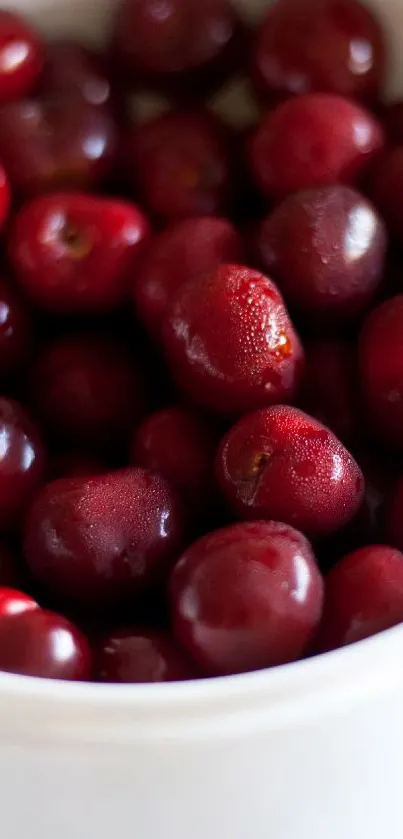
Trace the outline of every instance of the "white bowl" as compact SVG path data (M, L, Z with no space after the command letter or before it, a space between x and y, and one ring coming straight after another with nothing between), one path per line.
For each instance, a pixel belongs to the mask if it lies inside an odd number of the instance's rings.
M241 839L403 839L403 625L344 650L289 666L231 678L171 685L115 686L49 682L0 674L0 839ZM99 39L107 23L115 0L11 0L3 5L24 11L48 33L83 34L93 40ZM403 50L398 32L403 32L403 0L371 0L385 20L393 50L388 92L403 94ZM237 94L229 96L231 116L238 119L243 105ZM237 0L253 16L265 3L260 0Z

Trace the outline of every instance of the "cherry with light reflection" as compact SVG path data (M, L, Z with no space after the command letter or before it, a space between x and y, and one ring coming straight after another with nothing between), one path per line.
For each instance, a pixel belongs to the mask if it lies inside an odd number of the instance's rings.
M45 457L42 441L35 426L23 408L18 403L6 398L0 398L0 530L9 530L20 524L27 507L44 474Z
M26 96L36 85L44 66L44 47L39 36L29 24L18 14L2 9L0 13L0 104Z

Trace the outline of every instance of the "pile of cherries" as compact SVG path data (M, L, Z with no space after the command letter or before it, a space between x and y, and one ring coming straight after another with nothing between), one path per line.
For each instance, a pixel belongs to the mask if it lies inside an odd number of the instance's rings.
M387 50L379 21L357 0L274 0L254 31L227 0L122 0L113 16L110 38L102 53L68 40L45 44L29 24L11 12L0 11L0 216L2 231L0 312L0 670L50 678L119 682L171 681L244 672L285 663L354 642L403 621L403 104L382 102ZM247 80L257 122L240 128L216 114L213 103L236 76ZM132 111L138 93L162 94L167 108L145 119Z

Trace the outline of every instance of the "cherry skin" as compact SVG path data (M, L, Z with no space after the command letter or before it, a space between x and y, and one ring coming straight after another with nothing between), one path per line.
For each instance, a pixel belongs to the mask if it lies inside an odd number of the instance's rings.
M149 233L149 226L146 218L136 206L126 202L97 197L91 194L55 193L35 198L22 208L13 223L9 241L9 253L11 264L23 290L37 306L51 312L66 313L92 313L108 311L124 301L143 244Z
M225 436L217 453L216 466L217 478L224 494L234 512L244 519L274 519L294 526L312 539L326 536L337 531L347 524L359 510L364 494L364 480L360 468L349 453L331 431L316 420L296 408L287 406L275 406L244 416Z
M32 574L53 594L70 603L93 608L103 609L131 601L134 596L148 587L164 580L178 555L183 537L183 523L182 508L175 492L162 477L139 468L128 468L98 476L80 478L60 479L45 486L35 499L28 514L25 532L25 556Z
M370 182L369 187L371 196L384 218L391 232L400 240L403 234L403 211L401 205L401 191L403 187L403 143L386 151L375 164L373 170L370 174Z
M49 611L36 609L5 617L0 617L0 670L22 675L51 679L74 680L90 680L92 668L90 647L86 638L75 625L61 615Z
M214 489L214 474L213 465L218 439L214 429L195 412L181 405L162 409L148 416L136 431L132 443L132 459L135 464L159 473L175 486L189 505L196 509L206 506L212 500Z
M16 14L2 9L0 13L0 104L24 97L31 91L36 84L42 71L44 63L44 48L38 35L23 18Z
M17 196L24 199L39 194L56 190L82 190L93 189L103 183L110 175L116 162L118 143L118 131L114 120L106 110L89 104L77 97L23 100L3 106L0 110L0 156Z
M7 379L20 371L24 364L28 362L31 346L32 328L31 319L25 306L15 291L11 286L0 278L0 377Z
M91 447L113 447L127 440L134 426L143 417L145 402L144 387L133 357L124 344L108 335L89 332L60 338L44 347L37 360L31 375L32 397L39 415L48 429L57 439L73 445Z
M40 87L41 95L58 97L75 96L92 105L100 107L113 106L113 99L112 88L104 62L99 55L80 43L70 40L58 40L47 43L45 53L45 65Z
M152 336L160 342L163 319L170 303L177 291L185 283L202 277L223 262L243 263L243 250L241 238L232 224L227 219L216 217L201 217L174 223L153 238L141 257L139 267L133 282L132 291L136 312Z
M10 588L0 587L0 620L7 616L17 615L27 611L34 610L39 608L38 604L29 596L17 590Z
M135 83L167 93L191 98L200 93L204 93L221 82L242 56L240 40L241 25L232 4L225 0L170 0L164 5L163 14L154 0L123 0L117 14L114 38L114 48L125 76L132 77Z
M0 453L0 530L12 530L20 521L31 498L42 478L44 473L44 449L37 430L24 410L18 403L6 398L0 398L0 438L2 442Z
M388 445L403 447L403 295L399 295L381 304L367 317L362 328L359 340L359 371L361 388L367 417L378 437Z
M330 185L337 182L350 183L356 181L383 147L385 139L381 125L369 112L351 100L333 95L318 93L297 97L283 103L264 117L252 138L249 146L250 162L257 185L269 197L277 199L300 190Z
M303 191L287 197L261 224L258 239L258 246L262 267L276 282L289 305L313 319L342 322L360 313L373 297L381 282L386 252L386 231L384 223L371 203L352 188L340 184Z
M174 629L177 640L208 675L222 675L250 671L290 662L302 656L310 642L321 618L323 595L323 582L309 543L302 534L287 525L276 522L238 523L209 534L198 541L185 551L172 572L170 584L170 597Z
M180 387L193 401L209 411L229 416L238 415L261 406L289 400L293 397L302 371L303 350L278 290L269 278L250 268L223 264L202 281L187 284L179 290L167 314L163 327L164 346L174 375Z
M394 626L403 621L403 554L393 548L381 545L370 545L353 552L339 561L329 573L326 580L325 605L322 623L315 646L321 652L344 646L363 639Z
M127 140L125 153L127 173L132 180L134 187L150 212L165 223L189 217L219 214L229 206L231 165L227 137L221 125L212 115L202 111L184 111L164 114L134 129Z
M138 683L167 682L187 680L196 677L196 669L185 656L168 633L154 630L133 628L114 631L101 639L98 643L94 652L95 666L95 680L100 682L121 683Z
M306 363L299 401L299 406L308 414L314 417L331 429L336 436L346 444L355 438L359 429L359 412L357 394L357 380L356 359L353 347L346 343L334 340L312 343L306 350Z
M252 74L259 91L270 99L317 92L328 92L372 102L377 100L384 80L386 59L385 39L380 23L365 6L353 0L291 0L282 0L269 7L258 30L252 53Z

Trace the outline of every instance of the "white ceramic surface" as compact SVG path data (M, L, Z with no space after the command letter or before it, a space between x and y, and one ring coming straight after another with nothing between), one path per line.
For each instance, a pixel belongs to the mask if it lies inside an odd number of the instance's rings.
M403 626L375 638L330 655L267 672L203 682L160 686L98 686L55 683L0 675L0 839L403 839ZM114 0L10 0L5 6L26 11L49 34L64 32L98 39L108 21ZM403 93L403 46L399 52L399 32L403 32L403 0L372 0L386 22L394 49L388 90ZM263 1L248 1L248 14L254 14ZM238 119L240 106L236 96L231 115Z

